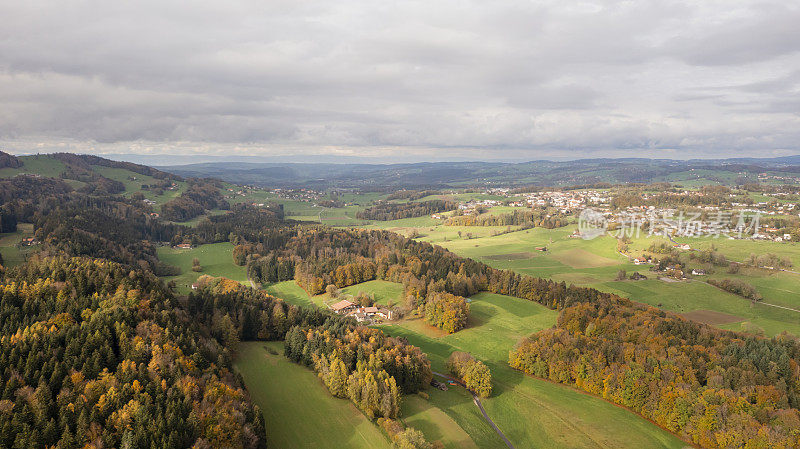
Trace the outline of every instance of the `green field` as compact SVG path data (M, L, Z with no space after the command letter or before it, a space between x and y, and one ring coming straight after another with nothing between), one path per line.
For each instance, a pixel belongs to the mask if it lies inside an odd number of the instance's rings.
M66 165L60 161L50 156L44 155L31 155L29 156L19 156L18 158L24 165L19 168L4 168L0 169L0 178L6 178L15 176L22 173L36 174L47 177L53 177L58 178L62 172L66 171Z
M205 274L216 277L224 277L247 284L246 272L245 267L239 267L233 263L232 255L233 245L228 242L203 245L190 249L180 249L163 246L158 248L158 258L167 264L180 267L182 271L179 276L164 277L165 281L175 281L181 291L187 292L198 277ZM191 271L193 258L198 258L202 268L201 272Z
M275 448L366 448L389 449L391 445L380 429L363 415L349 400L333 398L314 372L303 366L292 363L283 356L283 344L279 342L247 342L240 345L235 368L243 377L253 401L260 407L264 415L268 446ZM272 355L264 347L270 347L280 355Z
M427 353L435 370L443 373L446 359L455 350L468 351L486 363L492 370L494 381L494 393L483 402L487 412L517 448L632 447L655 448L680 448L686 445L681 440L629 411L615 406L599 398L579 392L568 387L529 377L511 369L507 364L508 353L520 338L554 325L557 313L532 302L500 295L482 293L472 297L470 323L469 327L454 334L444 334L419 320L404 321L399 324L380 326L389 335L404 337ZM478 447L506 447L484 420L468 395L461 388L451 388L446 393L431 389L430 403L444 412L464 430Z
M428 400L416 395L407 396L403 398L402 407L402 421L407 425L423 432L429 441L441 441L446 449L469 449L478 447L466 431L452 418L434 403L442 405L442 396L447 396L449 393L434 389L430 389L429 393L434 397ZM454 392L450 392L449 396L457 395L469 400L467 394Z
M726 329L763 333L769 337L785 331L800 336L800 313L758 304L716 288L704 282L707 278L738 278L755 286L764 297L764 302L800 310L800 274L763 270L744 270L738 275L727 275L724 268L706 277L700 277L688 282L666 282L658 279L659 275L649 271L649 266L636 266L625 256L617 253L617 239L607 236L589 240L570 238L574 226L555 229L536 228L495 235L498 229L489 227L454 227L437 225L432 227L398 227L389 229L410 236L415 231L422 236L417 239L435 243L465 257L476 259L496 268L513 270L519 273L599 289L694 318L691 312L708 310L733 315L738 318L735 322L709 322ZM731 260L744 261L752 253L761 254L769 252L790 258L796 267L800 267L800 243L782 243L719 239L677 239L701 250L714 245ZM660 238L640 236L630 245L629 254L637 255ZM648 280L632 281L615 281L618 270L624 270L629 274L637 271L647 276ZM468 239L465 232L472 232L475 238ZM547 247L547 252L537 251L539 247Z
M309 297L305 290L298 286L294 280L290 280L271 284L264 286L264 288L269 294L282 299L288 303L299 306L307 307L315 304Z
M33 225L29 223L18 223L16 232L10 233L0 234L0 252L3 258L3 266L10 267L17 266L25 262L27 256L38 249L38 246L30 247L18 247L18 243L24 238L33 237Z
M402 301L403 288L402 284L381 280L374 280L358 284L341 289L342 294L354 296L361 292L373 295L376 303L383 305L387 305L389 301L394 301L395 304L400 304Z

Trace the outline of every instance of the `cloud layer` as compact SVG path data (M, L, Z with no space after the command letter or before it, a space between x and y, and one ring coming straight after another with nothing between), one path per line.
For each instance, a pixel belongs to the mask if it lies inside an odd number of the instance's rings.
M224 153L271 155L296 152L432 159L530 159L538 157L568 157L641 155L671 157L764 156L800 153L800 6L795 2L748 1L658 2L471 1L457 0L395 2L291 0L209 2L72 0L54 1L0 2L0 33L0 146L18 152L58 149L83 152Z

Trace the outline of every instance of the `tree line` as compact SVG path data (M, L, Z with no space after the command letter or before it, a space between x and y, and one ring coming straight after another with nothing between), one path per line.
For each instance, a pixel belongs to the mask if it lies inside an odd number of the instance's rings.
M458 208L458 203L450 201L440 200L432 200L423 202L406 202L402 203L380 202L362 211L357 212L356 217L360 219L386 221L407 218L419 217L447 211L453 210Z
M550 229L566 226L568 223L566 217L549 214L543 210L516 210L510 213L487 215L488 214L479 215L469 214L452 216L445 221L445 225L452 226L522 226L523 228L540 227Z

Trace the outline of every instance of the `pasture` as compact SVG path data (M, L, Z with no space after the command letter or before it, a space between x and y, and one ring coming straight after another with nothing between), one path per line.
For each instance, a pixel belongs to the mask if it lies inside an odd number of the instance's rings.
M5 267L13 267L24 263L28 256L37 250L39 246L27 247L22 247L18 246L22 239L33 236L33 224L27 223L18 223L17 227L17 231L9 233L0 234L0 254L2 254L3 261L2 265Z
M760 269L743 269L736 275L728 275L723 268L709 271L711 275L681 282L667 282L660 280L658 274L649 271L650 265L638 266L617 252L617 240L609 236L586 240L568 237L575 228L571 226L555 229L535 228L494 235L499 230L488 227L451 227L442 225L431 227L412 227L392 229L409 236L415 231L422 235L418 240L433 242L462 256L476 259L498 269L509 269L519 273L598 289L691 317L693 311L710 311L737 317L736 322L730 317L723 322L710 322L725 329L740 330L772 336L785 331L800 336L800 313L756 303L721 290L704 282L708 278L736 278L751 284L765 297L764 302L800 310L800 274ZM800 257L800 244L718 239L684 239L694 247L705 248L713 244L730 259L744 261L753 253L770 252L796 260ZM639 236L630 245L629 254L638 255L652 243L659 241L657 237ZM647 276L647 280L615 281L618 270L624 270L629 274L637 271ZM475 238L466 238L466 232L471 232ZM537 251L539 247L547 247L547 252Z
M428 393L433 396L433 400L427 400L417 395L404 396L401 407L402 415L401 421L406 425L422 431L428 441L440 441L446 449L477 449L478 447L467 432L452 418L434 403L441 404L441 399L437 396L460 394L455 391L451 392L444 392L437 389L429 389ZM469 400L468 394L462 391L460 395Z
M315 305L305 290L303 290L294 280L290 280L269 284L263 287L270 295L283 299L286 302L297 306L306 307Z
M396 304L402 303L403 289L402 284L398 283L381 280L373 280L340 289L342 294L356 296L358 293L363 292L373 296L376 303L382 305L387 305L391 300Z
M233 245L228 242L202 245L191 249L179 249L166 246L158 248L157 252L160 260L170 265L176 266L181 269L181 275L164 277L165 281L175 281L180 291L188 292L192 284L202 275L208 275L216 277L224 277L249 285L246 275L246 268L234 265L232 255ZM199 259L203 271L197 272L191 271L193 258Z
M0 169L0 178L10 178L23 173L36 174L47 177L59 178L61 173L66 170L66 165L62 162L55 158L47 155L30 155L28 156L19 156L18 159L23 163L22 167L16 168L12 168L8 167ZM81 181L80 185L84 185Z
M389 449L391 445L380 429L363 415L349 400L333 398L314 372L303 366L292 363L283 356L283 344L279 342L241 342L234 367L242 376L252 399L261 409L264 416L268 446L276 448L322 448ZM270 347L275 354L268 352L264 346Z
M680 448L685 445L681 440L629 411L568 387L526 376L507 366L508 353L521 338L554 324L558 313L532 302L491 293L482 293L472 297L470 323L467 328L454 334L445 334L419 320L409 320L393 325L380 326L387 334L404 337L428 354L434 370L446 373L445 362L450 353L457 350L469 352L486 363L492 369L494 390L491 397L483 401L487 412L517 448L562 448L585 447L615 448L619 447ZM451 417L470 437L478 447L505 447L502 441L483 419L470 397L459 387L443 392L431 389L429 402Z

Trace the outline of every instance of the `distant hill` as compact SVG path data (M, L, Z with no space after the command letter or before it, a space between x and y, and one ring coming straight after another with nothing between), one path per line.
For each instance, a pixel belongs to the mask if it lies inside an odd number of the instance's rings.
M224 162L203 163L160 167L160 169L183 176L212 177L232 182L272 187L309 188L378 188L421 188L506 186L510 187L530 185L549 186L560 186L605 183L635 183L668 182L689 184L740 184L760 181L759 175L765 173L771 178L762 177L761 181L781 183L798 183L800 178L800 155L768 159L746 158L708 160L680 160L629 158L619 159L588 159L569 161L535 161L520 163L480 162L429 162L409 164L343 164Z
M120 194L128 197L137 194L159 206L179 196L185 191L186 183L182 176L162 171L148 166L126 162L115 161L91 155L80 155L64 153L18 156L0 153L0 179L26 175L60 179L79 192L98 195L109 194Z

